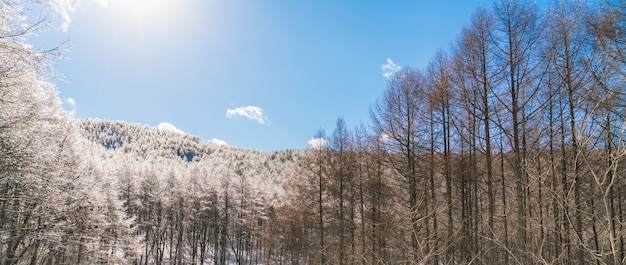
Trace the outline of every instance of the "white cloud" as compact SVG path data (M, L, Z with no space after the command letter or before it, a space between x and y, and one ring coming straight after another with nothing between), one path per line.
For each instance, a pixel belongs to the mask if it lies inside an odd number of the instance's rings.
M49 2L50 6L54 12L55 12L62 18L61 25L61 31L67 32L71 23L71 14L75 12L80 3L86 0L53 0ZM108 7L108 0L91 0L96 2L105 8Z
M327 139L321 138L312 138L307 141L307 142L310 148L313 149L320 149L324 147L328 146L329 142Z
M75 115L76 111L76 107L77 105L76 101L72 98L67 98L62 101L66 104L64 104L64 108L71 116Z
M247 106L245 107L241 107L233 109L227 109L226 113L226 117L229 118L236 116L240 116L257 121L260 124L265 124L267 120L267 118L264 114L264 110L259 107L255 106Z
M65 99L65 101L71 108L75 108L76 106L76 101L72 98L69 98Z
M383 65L382 66L381 68L383 72L383 76L386 78L389 78L395 73L401 69L401 67L395 64L391 59L392 58L387 58L387 63Z
M157 128L160 130L174 132L184 134L184 131L181 130L177 128L172 124L165 122L163 122L159 124Z
M216 145L221 146L228 146L227 142L223 140L215 138L212 138L209 142Z
M50 7L62 18L61 30L65 32L69 29L69 26L71 22L71 18L70 14L75 11L80 2L79 0L55 0L50 2Z

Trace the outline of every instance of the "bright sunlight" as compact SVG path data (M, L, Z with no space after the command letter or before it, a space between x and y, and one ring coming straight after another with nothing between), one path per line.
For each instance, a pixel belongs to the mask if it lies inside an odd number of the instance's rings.
M129 23L128 26L140 28L142 30L157 30L166 26L170 25L176 21L175 17L184 16L184 5L185 1L169 0L108 0L106 6L112 10L120 20Z

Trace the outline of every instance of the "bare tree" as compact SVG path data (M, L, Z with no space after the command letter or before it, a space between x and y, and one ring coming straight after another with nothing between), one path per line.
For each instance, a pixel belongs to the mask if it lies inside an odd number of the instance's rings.
M428 89L427 93L429 100L430 110L436 124L442 135L442 141L440 150L435 150L439 153L443 156L443 168L441 171L444 178L446 191L445 198L447 213L447 233L444 242L446 264L454 261L454 252L456 247L453 241L455 231L454 222L453 202L452 167L451 159L452 159L451 143L452 119L451 117L452 113L453 96L452 85L452 67L451 63L444 52L440 50L429 64L427 68L427 75ZM430 131L431 139L435 136L434 131ZM434 184L431 178L431 189L433 189ZM435 151L431 150L431 157ZM438 215L434 210L433 215ZM435 259L434 264L438 263ZM436 166L433 163L432 167Z
M563 124L568 129L570 137L567 141L571 147L571 155L562 157L564 164L562 168L564 197L562 202L566 209L562 216L574 216L573 223L575 236L572 240L579 245L586 244L583 232L583 217L581 195L581 184L583 180L581 176L581 138L579 121L584 111L584 102L581 97L585 94L589 86L589 73L585 62L588 57L587 35L584 26L584 7L580 2L556 1L547 16L548 26L547 38L549 51L548 55L550 70L554 72L551 76L557 80L549 80L556 84L555 91L562 99L566 111L564 117L569 121L568 125ZM580 263L584 262L582 248L576 248L576 262ZM572 179L571 184L567 181L566 174L568 165L572 168ZM568 186L572 185L574 193L573 204L570 204ZM563 222L565 226L569 226L569 222ZM571 240L569 236L565 235L566 240Z
M425 89L425 76L420 72L406 67L395 74L390 80L381 100L370 110L376 134L385 139L384 144L390 155L388 159L389 166L394 169L400 177L400 186L407 194L409 199L406 205L408 213L408 219L404 221L410 226L409 242L410 260L416 263L431 258L431 253L425 253L424 243L429 240L420 236L422 222L427 219L421 198L425 195L419 189L418 176L420 169L418 163L420 154L424 149L421 143L427 141L427 135L423 130L428 127L423 117L423 113L426 109L424 89Z
M347 250L347 245L352 245L355 243L348 240L353 240L353 238L346 238L352 229L353 223L353 218L350 218L349 213L353 209L352 205L348 205L351 194L350 190L352 186L351 182L353 175L353 162L351 161L352 151L352 142L351 135L347 128L345 120L341 117L337 119L335 130L330 138L330 147L331 158L330 167L332 171L330 173L332 183L330 189L332 190L331 194L333 197L330 201L337 201L338 222L335 235L339 237L338 250L337 256L341 265L347 262L346 258L350 256Z
M498 101L502 103L507 116L506 123L500 122L498 125L507 136L512 153L511 163L516 184L517 218L516 226L517 236L515 242L515 247L522 262L527 263L525 249L531 249L528 239L529 186L527 168L527 123L536 112L537 104L537 93L541 80L539 76L539 60L536 54L539 43L541 30L536 6L529 1L521 0L503 0L495 3L494 8L494 15L496 22L496 33L494 39L494 54L498 60L500 74L505 77L500 88L495 94Z

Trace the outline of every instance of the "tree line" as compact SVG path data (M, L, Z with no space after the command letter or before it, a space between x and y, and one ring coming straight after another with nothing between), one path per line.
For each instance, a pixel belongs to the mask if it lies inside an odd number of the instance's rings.
M39 51L26 43L27 37L45 27L45 20L29 24L20 1L0 1L0 264L421 264L622 264L625 260L626 179L623 158L626 153L624 105L626 5L620 1L588 2L556 0L545 10L526 0L497 0L491 8L478 8L449 51L439 51L424 69L404 68L391 77L381 98L370 107L371 122L351 129L341 117L329 136L320 128L309 150L268 153L212 146L195 137L125 123L75 119L63 111L51 79L54 71L51 63L58 49Z
M276 242L287 254L282 262L292 264L622 264L625 260L624 220L626 212L625 144L625 48L626 4L621 1L602 1L594 4L583 1L553 1L542 13L531 0L499 0L490 9L478 8L450 50L437 52L425 69L404 68L391 77L382 96L370 109L372 124L351 130L340 117L332 134L316 133L316 139L327 139L327 144L313 147L302 160L290 202L283 207L270 225L282 235Z

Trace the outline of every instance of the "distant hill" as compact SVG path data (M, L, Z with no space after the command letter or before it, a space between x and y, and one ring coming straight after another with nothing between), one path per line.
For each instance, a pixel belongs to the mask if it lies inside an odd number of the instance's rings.
M203 157L216 151L219 147L210 143L202 141L199 137L188 134L183 134L175 132L127 122L96 119L87 119L85 120L79 120L83 135L89 140L101 145L107 149L112 149L119 150L146 158L154 156L173 159L177 157L188 162L197 161Z
M271 152L264 152L227 146L217 145L203 140L198 136L170 131L128 122L97 119L82 119L78 121L81 134L88 140L104 148L106 154L115 156L117 160L131 160L127 163L136 164L143 164L152 168L159 168L166 165L175 171L179 172L187 170L191 167L206 173L214 177L222 177L238 175L242 175L254 180L271 185L277 185L269 190L283 190L283 186L293 175L297 160L302 154L303 150L290 150Z

